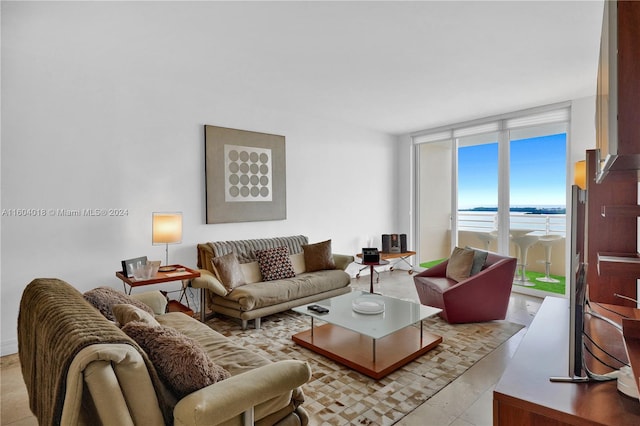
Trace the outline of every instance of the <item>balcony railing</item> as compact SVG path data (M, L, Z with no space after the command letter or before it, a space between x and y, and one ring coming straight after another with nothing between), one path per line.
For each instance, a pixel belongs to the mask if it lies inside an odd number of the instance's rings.
M534 214L518 213L512 212L510 215L510 229L528 229L546 234L557 234L566 237L566 214ZM458 229L463 231L482 232L490 232L498 229L498 216L496 212L480 212L458 211Z

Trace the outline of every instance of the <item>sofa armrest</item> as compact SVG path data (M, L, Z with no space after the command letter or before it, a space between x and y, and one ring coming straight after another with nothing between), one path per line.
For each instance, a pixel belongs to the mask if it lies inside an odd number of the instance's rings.
M130 295L133 298L143 303L148 306L153 310L154 314L158 315L166 313L166 309L168 301L166 297L159 291L155 290L156 291L147 291Z
M196 278L191 281L191 286L195 288L202 288L207 289L213 292L213 293L222 297L226 296L228 293L227 289L224 286L211 272L205 269L199 269L200 277Z
M306 362L294 360L284 360L260 367L232 377L199 390L188 395L177 403L174 409L174 422L175 426L186 425L211 425L223 423L237 416L270 399L291 391L307 382L311 376L310 368Z
M346 270L347 267L353 262L354 262L354 256L341 254L332 254L334 261L336 265L336 269Z

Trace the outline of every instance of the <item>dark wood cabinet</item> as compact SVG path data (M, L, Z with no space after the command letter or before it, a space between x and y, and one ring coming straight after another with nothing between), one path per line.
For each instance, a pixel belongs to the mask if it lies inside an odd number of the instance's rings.
M597 181L602 182L611 171L622 170L640 170L640 98L640 33L640 1L605 1L597 85L596 125L597 146L600 157Z
M589 149L586 153L587 161L587 236L585 248L590 299L597 302L633 306L633 302L614 296L620 294L633 299L637 299L636 278L640 278L640 265L637 258L637 222L636 211L638 186L635 171L613 171L600 183L594 182L597 171L597 152ZM633 271L637 268L637 276Z
M597 150L587 151L587 244L586 248L588 268L587 277L590 298L594 301L632 306L633 302L616 297L617 293L637 300L637 288L636 279L640 278L640 257L637 251L638 186L640 161L640 1L605 1L598 78L598 92L596 110L596 120Z
M569 330L569 300L547 296L494 391L493 406L493 426L578 425L605 425L620 426L640 424L640 402L624 395L618 391L616 382L562 383L551 382L549 378L553 376L564 376L568 374ZM610 345L610 350L624 353L622 337L618 335L615 345ZM624 313L633 317L639 316L637 309L619 307L628 310Z

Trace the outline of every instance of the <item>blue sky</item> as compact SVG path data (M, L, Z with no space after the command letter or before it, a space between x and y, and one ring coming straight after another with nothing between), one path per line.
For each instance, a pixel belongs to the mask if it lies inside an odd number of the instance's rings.
M564 206L566 202L566 133L511 141L510 150L511 163L510 172L510 200L512 206ZM460 209L484 206L496 207L497 203L498 165L498 144L494 143L459 148L459 174L458 179L459 205Z

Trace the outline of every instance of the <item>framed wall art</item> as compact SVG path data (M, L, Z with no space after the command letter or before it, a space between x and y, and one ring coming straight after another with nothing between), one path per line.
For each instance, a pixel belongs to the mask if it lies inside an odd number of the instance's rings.
M206 219L206 224L256 221L279 220L286 219L286 181L285 136L206 125L205 126Z

